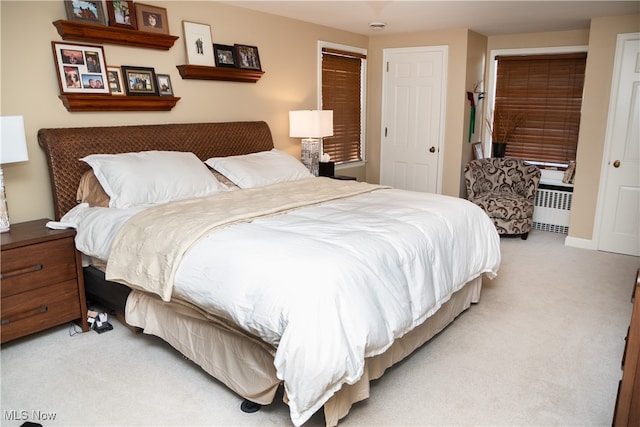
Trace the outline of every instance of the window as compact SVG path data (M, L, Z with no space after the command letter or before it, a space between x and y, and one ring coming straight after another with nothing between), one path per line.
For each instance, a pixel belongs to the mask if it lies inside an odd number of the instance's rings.
M321 55L322 61L322 87L321 91L322 109L327 110L333 110L334 136L323 138L323 152L328 154L335 163L343 163L363 160L364 138L364 95L363 95L366 55L359 53L327 47L322 47Z
M523 121L514 132L506 147L506 156L524 159L543 165L567 165L576 158L586 59L586 52L578 53L533 55L496 55L497 65L494 116L494 127L500 128L499 118L523 116Z

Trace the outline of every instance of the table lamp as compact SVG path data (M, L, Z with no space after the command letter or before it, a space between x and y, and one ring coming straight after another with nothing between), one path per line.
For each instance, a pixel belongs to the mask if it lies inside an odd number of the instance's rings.
M302 149L301 153L302 162L310 171L315 176L319 176L319 163L321 147L321 138L333 135L333 110L302 110L298 111L289 111L290 125L290 137L302 137Z
M6 232L10 230L10 224L5 193L4 179L2 165L12 163L27 161L28 156L23 116L2 116L0 119L0 233Z

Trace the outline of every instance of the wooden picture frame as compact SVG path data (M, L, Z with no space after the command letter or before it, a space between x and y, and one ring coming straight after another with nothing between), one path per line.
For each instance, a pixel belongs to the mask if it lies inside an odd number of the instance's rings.
M157 83L160 96L173 96L173 89L170 78L169 74L157 74Z
M472 144L474 156L474 159L478 160L484 158L482 144L481 142L477 142Z
M156 73L154 69L149 67L131 66L121 66L123 76L125 91L127 95L144 96L159 96Z
M108 25L112 27L117 27L130 29L134 30L137 29L137 23L135 10L133 1L119 0L106 0L107 13L109 20Z
M68 20L77 21L99 25L106 25L106 22L103 8L102 1L78 0L65 0L64 3Z
M160 7L139 3L135 3L134 5L138 31L143 31L167 34L169 34L169 27L168 22L167 9Z
M109 84L109 88L112 95L121 96L126 95L123 81L122 76L122 72L120 67L110 66L107 69L107 77Z
M102 46L71 43L55 42L51 42L54 56L56 64L60 93L65 94L73 93L78 94L109 94L109 86L106 71L107 67Z
M183 26L185 45L187 56L187 63L191 65L211 66L215 67L214 53L211 32L211 27L207 24L203 24L186 21L183 21Z
M214 55L215 59L215 67L223 67L236 68L237 64L235 51L235 47L231 45L213 44Z
M262 71L258 52L258 48L254 46L235 44L236 60L239 68L258 70Z

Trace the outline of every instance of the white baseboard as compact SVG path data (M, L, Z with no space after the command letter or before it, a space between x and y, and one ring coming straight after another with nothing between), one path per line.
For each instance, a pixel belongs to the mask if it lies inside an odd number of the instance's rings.
M597 245L595 241L567 236L565 239L565 246L573 247L592 250L597 250Z

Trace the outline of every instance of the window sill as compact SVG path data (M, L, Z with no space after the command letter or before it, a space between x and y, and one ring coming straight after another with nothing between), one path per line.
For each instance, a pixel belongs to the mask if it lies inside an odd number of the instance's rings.
M541 169L542 174L541 175L540 184L555 186L565 187L569 188L573 188L574 186L573 184L565 183L563 182L564 172L559 170Z
M345 169L356 168L361 167L365 167L366 165L366 161L362 160L360 161L346 162L334 165L336 170Z

